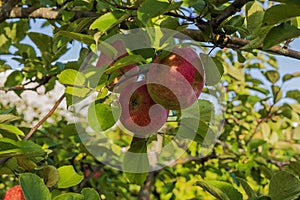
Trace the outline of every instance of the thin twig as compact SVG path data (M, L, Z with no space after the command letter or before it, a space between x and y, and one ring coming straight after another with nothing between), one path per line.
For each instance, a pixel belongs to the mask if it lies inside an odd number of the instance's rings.
M140 200L148 200L152 199L150 197L152 192L152 188L155 181L155 172L149 172L147 177L144 183L139 192L138 197L137 199Z
M56 102L49 112L34 126L24 138L24 140L28 140L39 127L52 115L64 98L66 96L63 94Z

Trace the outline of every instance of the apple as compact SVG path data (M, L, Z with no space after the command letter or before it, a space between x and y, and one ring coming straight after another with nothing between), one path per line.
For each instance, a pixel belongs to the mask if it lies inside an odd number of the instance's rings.
M116 40L110 44L112 47L116 49L117 53L118 54L114 57L113 55L106 54L105 52L101 52L97 62L96 67L100 67L111 66L118 60L129 55L122 41L120 40ZM121 77L121 76L125 74L124 79L123 77L124 80L120 86L119 84L118 90L120 90L126 85L136 81L138 76L131 76L132 74L136 74L139 70L139 68L135 65L129 65L123 67L118 70L116 70L117 76L108 87L109 88L111 92L113 90L115 85L120 81Z
M13 187L8 190L5 195L3 199L4 200L25 200L24 193L23 195L22 189L20 185L17 185Z
M119 100L121 107L121 112L120 121L125 128L134 133L135 136L141 136L143 137L147 135L155 132L159 130L165 123L167 119L168 115L168 111L160 105L156 104L152 99L149 94L147 89L146 80L141 80L143 81L136 82L125 87L124 87L120 93Z
M186 108L193 104L197 100L201 93L204 86L203 70L201 61L197 53L193 50L189 48L181 48L175 47L172 51L167 57L163 58L158 62L159 56L155 58L154 63L151 65L147 74L147 87L150 95L153 100L167 109L174 110L178 110Z

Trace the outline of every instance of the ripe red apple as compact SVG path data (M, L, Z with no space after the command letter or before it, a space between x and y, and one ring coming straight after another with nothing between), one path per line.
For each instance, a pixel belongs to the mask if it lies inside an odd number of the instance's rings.
M13 187L8 190L5 195L3 199L4 200L25 200L25 198L23 194L22 189L20 185L17 185Z
M156 104L151 98L148 92L146 82L147 81L143 80L142 81L131 84L123 88L121 92L119 97L119 101L121 106L121 112L120 121L124 127L135 134L135 136L144 136L148 134L153 133L159 130L165 123L167 119L168 115L168 110L164 109L161 105Z
M96 67L100 67L111 66L117 61L122 58L128 56L128 53L122 41L121 40L117 40L113 42L110 45L116 49L117 53L115 57L112 55L107 54L103 52L100 55L97 62ZM130 74L136 73L140 70L139 69L136 65L130 65L123 67L122 67L114 73L118 73L117 76L109 86L108 88L112 91L121 78L121 76L127 73L127 78L125 75L124 78L126 77L126 81L122 81L122 85L119 85L118 91L119 90L126 85L136 81L138 76L133 76L129 78Z
M167 109L178 110L185 108L193 104L197 99L202 91L204 85L203 70L201 61L197 53L193 50L189 48L181 48L175 47L169 55L158 62L158 56L152 65L151 65L147 74L147 85L149 93L152 98L156 103L160 104Z

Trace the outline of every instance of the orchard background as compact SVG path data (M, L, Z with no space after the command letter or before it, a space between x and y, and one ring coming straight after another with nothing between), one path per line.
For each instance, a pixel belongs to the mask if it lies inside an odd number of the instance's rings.
M299 199L300 191L300 118L300 90L296 88L299 83L300 72L289 73L289 66L284 66L286 73L279 73L278 59L282 56L292 58L294 63L299 63L300 53L292 49L294 39L300 36L300 2L295 0L258 1L240 0L231 1L225 0L192 0L186 1L158 0L74 0L55 0L32 1L5 0L0 2L0 70L1 74L0 125L0 195L1 199L7 190L15 185L21 185L26 200L67 199L211 199L234 200L246 199L257 200L286 200ZM174 160L169 166L147 173L125 173L97 160L84 145L76 124L72 122L72 106L75 102L88 96L83 90L98 91L97 103L100 107L106 105L110 95L107 89L112 82L108 81L88 87L83 83L78 85L78 76L88 77L88 72L81 71L81 67L89 61L89 56L97 52L98 45L112 36L137 28L144 29L150 27L171 29L186 35L193 39L192 45L196 44L201 47L209 61L205 67L207 73L214 67L213 82L207 82L202 94L214 91L218 97L222 95L222 126L212 149L204 157L202 144L210 127L213 123L202 118L194 140L186 151L186 157ZM132 138L117 127L112 125L116 122L106 118L108 110L98 109L98 122L105 127L109 140L114 143L116 148L139 152L146 151L151 142L162 141L162 146L172 140L181 119L180 112L173 111L164 127L165 132L147 140L146 146L131 145ZM149 48L142 51L133 51L118 64L118 68L134 63L139 65L152 63L154 56L161 49ZM199 100L200 113L211 113L214 105L203 106L203 101ZM284 87L290 84L295 87Z

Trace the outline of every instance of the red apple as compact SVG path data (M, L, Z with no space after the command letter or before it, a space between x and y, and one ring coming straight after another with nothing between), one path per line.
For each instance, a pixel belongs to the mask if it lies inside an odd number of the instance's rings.
M156 103L160 104L167 109L178 110L183 109L193 104L197 99L202 91L204 84L202 63L197 53L193 50L189 48L181 48L175 47L172 53L158 62L158 56L152 65L151 65L147 74L147 85L149 93L152 98Z
M116 49L117 53L118 54L114 57L113 55L109 55L103 52L102 51L100 55L97 62L96 67L100 67L111 66L117 61L122 58L128 56L128 53L122 41L120 40L116 40L110 44L112 47ZM109 86L109 89L112 91L121 78L122 75L127 74L123 77L126 78L126 81L122 81L122 84L120 84L118 90L119 90L126 85L136 81L138 76L132 76L131 78L131 74L136 74L139 70L139 68L135 65L130 65L123 67L122 67L114 73L118 73L118 75ZM130 78L127 77L130 76Z
M3 199L4 200L25 200L25 198L23 194L22 189L20 185L17 185L13 187L8 190L5 195Z
M144 136L148 134L153 133L159 130L165 123L167 119L168 115L168 110L164 109L161 105L156 104L151 98L148 92L146 83L145 80L128 85L122 89L119 97L119 101L122 109L121 112L120 121L124 127L138 136Z

